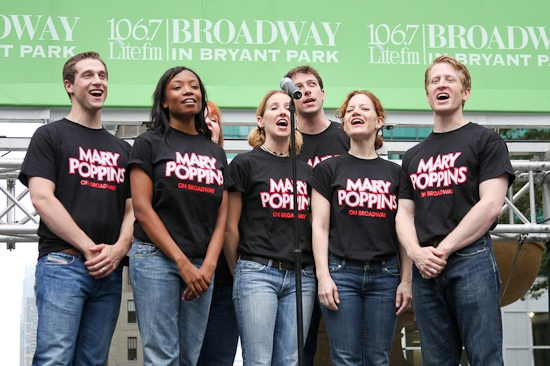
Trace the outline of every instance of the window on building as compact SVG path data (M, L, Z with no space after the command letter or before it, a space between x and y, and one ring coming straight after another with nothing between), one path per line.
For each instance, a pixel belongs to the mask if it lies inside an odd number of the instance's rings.
M533 347L534 365L539 366L548 365L548 360L550 360L550 336L549 317L549 313L546 312L542 313L532 312L528 314L532 323Z
M128 337L128 361L137 361L137 337Z
M422 365L422 360L420 347L420 343L418 329L416 323L405 327L405 334L404 338L405 342L405 352L407 361L412 365Z
M127 313L128 323L135 323L137 322L136 318L136 314L135 309L134 300L128 300L127 307Z

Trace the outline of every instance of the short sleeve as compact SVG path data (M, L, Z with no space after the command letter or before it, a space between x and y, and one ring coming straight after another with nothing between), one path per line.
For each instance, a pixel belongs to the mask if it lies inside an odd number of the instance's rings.
M511 185L515 179L515 175L510 161L507 147L505 141L497 134L492 131L488 131L486 140L482 146L480 146L480 163L479 174L480 172L479 181L480 183L487 180L496 178L505 173L508 173L509 181L509 185Z
M411 182L408 175L406 173L405 168L401 167L399 167L399 177L400 183L397 196L398 199L408 199L412 200L414 199L412 183Z
M35 176L45 178L55 183L56 183L56 152L55 143L49 131L43 127L41 127L34 133L30 143L18 178L24 185L28 187L28 182L29 178Z
M249 173L246 168L246 161L243 156L237 155L232 161L229 166L229 175L233 186L229 187L229 191L233 192L237 192L244 193L248 187Z
M332 183L334 174L329 163L330 160L327 160L316 165L311 176L307 180L308 185L316 190L324 197L330 202L332 197Z
M153 167L152 156L153 158L152 146L150 136L148 132L145 133L137 137L132 148L130 155L130 159L128 164L128 168L131 169L132 165L138 166L153 180Z

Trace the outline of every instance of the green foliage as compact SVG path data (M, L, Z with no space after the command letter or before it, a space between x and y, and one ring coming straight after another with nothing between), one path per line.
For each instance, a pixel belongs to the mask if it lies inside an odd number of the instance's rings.
M499 132L502 137L506 140L550 140L550 129L501 129Z

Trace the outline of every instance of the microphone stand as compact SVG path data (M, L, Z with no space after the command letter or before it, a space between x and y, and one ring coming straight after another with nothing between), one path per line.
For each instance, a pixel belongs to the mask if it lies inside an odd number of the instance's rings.
M294 255L294 262L296 289L296 308L297 324L298 352L298 365L303 366L304 339L303 318L302 289L302 278L301 274L302 266L302 253L299 241L299 227L297 185L297 170L295 131L295 106L294 99L291 95L289 105L291 128L291 144L290 148L292 167L293 195L294 211L293 209L294 218L294 238L295 248L293 253Z

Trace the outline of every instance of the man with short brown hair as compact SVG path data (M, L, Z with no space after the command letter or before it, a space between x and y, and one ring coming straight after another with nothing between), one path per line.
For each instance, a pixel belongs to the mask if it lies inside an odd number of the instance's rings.
M119 313L122 285L122 269L119 265L130 248L134 219L126 170L130 149L129 144L111 135L101 124L101 113L107 94L107 68L97 53L89 52L73 57L66 62L63 73L65 90L71 99L71 110L66 118L38 128L31 140L19 177L20 181L29 187L32 202L40 218L38 233L40 239L35 289L38 313L37 345L32 365L106 365L111 340Z

